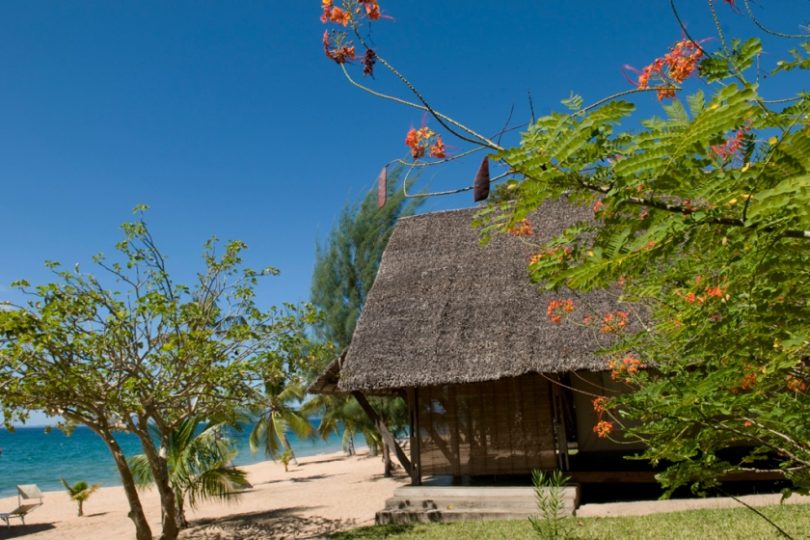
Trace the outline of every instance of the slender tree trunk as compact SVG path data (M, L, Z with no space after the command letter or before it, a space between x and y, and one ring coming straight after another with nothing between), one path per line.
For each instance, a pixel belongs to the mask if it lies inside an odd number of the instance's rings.
M281 441L285 450L289 451L291 457L291 461L292 461L294 465L298 466L299 464L296 457L294 452L285 434ZM285 472L286 470L286 464L285 466Z
M346 450L347 453L350 457L355 455L355 449L353 432L351 430L347 430L348 434L348 442ZM346 428L343 429L346 430Z
M179 493L175 493L175 498L177 505L177 525L180 530L184 529L188 527L188 522L185 513L184 497L183 494L178 492Z
M82 517L83 515L83 502L82 500L78 500L78 517Z
M393 467L390 452L390 448L383 438L383 451L384 473L384 477L388 478L392 476Z
M109 431L103 431L98 428L93 426L88 426L100 435L110 450L122 481L122 483L130 508L128 516L134 522L136 530L136 540L152 540L152 533L141 504L135 483L125 457L120 447Z
M178 526L177 503L174 492L169 481L169 475L168 466L165 458L161 457L149 435L148 431L145 432L146 421L142 421L143 429L138 426L132 426L134 431L140 440L151 469L155 483L159 493L161 505L161 521L162 528L160 540L176 540L180 530Z

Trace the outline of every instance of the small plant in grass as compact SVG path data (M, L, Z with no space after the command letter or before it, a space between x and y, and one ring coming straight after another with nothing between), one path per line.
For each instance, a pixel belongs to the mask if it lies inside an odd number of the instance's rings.
M71 486L64 478L60 478L62 483L68 492L71 499L77 502L78 506L78 516L83 517L83 502L88 499L91 494L100 488L100 484L94 484L90 486L84 481L77 482Z
M532 528L541 538L550 540L567 539L572 537L571 518L565 514L564 487L571 477L565 477L559 469L549 474L534 469L532 476L535 493L537 501L538 516L529 518Z

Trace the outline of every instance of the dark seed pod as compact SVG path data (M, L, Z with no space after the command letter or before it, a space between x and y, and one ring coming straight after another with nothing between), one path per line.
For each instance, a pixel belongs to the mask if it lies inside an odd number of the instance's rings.
M477 202L487 199L490 191L490 182L489 161L488 157L485 157L482 162L475 176L473 193L474 195L474 201Z

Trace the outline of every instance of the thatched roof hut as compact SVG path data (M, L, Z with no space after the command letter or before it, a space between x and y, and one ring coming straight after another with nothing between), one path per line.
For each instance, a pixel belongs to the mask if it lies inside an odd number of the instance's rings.
M529 238L500 235L484 246L480 241L480 232L471 225L476 208L425 214L401 219L391 237L343 363L337 388L342 391L360 390L371 393L389 389L496 380L536 372L555 373L576 370L603 370L606 361L593 353L605 344L605 337L586 326L571 324L556 325L546 317L546 306L552 298L573 297L570 292L542 292L528 278L528 263L540 244L559 233L563 227L587 216L588 210L560 202L545 205L529 219L535 235ZM606 293L593 293L576 300L577 305L585 301L596 312L606 311L615 305L615 298Z
M569 439L578 439L595 450L591 398L562 394L562 389L577 385L607 388L612 382L604 377L606 362L596 351L609 344L597 325L556 324L547 317L546 308L551 299L573 298L577 307L569 316L579 322L585 313L604 313L615 309L615 294L606 291L577 296L570 291L542 292L528 277L528 263L541 245L572 223L590 218L590 211L563 201L545 204L529 218L533 233L529 236L498 235L482 246L480 232L471 225L477 209L455 210L401 218L392 234L348 349L313 384L309 390L322 393L349 392L364 401L363 394L400 394L407 397L411 418L411 449L415 484L424 475L465 475L522 474L536 468L549 469L565 466ZM572 418L582 413L592 415L575 427ZM554 385L569 373L577 373L577 379Z

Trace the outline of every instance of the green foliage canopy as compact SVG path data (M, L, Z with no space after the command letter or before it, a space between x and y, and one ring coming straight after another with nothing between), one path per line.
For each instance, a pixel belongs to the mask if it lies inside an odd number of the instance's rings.
M802 89L789 99L773 101L761 95L756 75L762 50L760 40L734 41L705 57L700 76L712 83L709 94L682 95L664 105L665 117L641 120L637 131L619 131L620 124L633 120L634 104L613 98L584 109L581 100L566 100L571 110L540 118L523 134L520 144L497 155L523 177L500 188L496 203L482 210L480 220L487 235L512 228L545 201L561 198L593 208L594 218L573 225L538 250L530 268L534 279L545 288L561 290L561 298L577 300L575 292L617 286L617 302L640 331L609 325L611 314L591 312L586 304L567 315L563 324L591 324L595 331L619 332L621 340L607 355L605 369L612 368L614 378L625 381L634 392L608 402L612 420L601 427L606 432L629 419L635 420L628 432L646 442L645 458L674 464L659 478L668 489L689 483L697 490L716 484L722 473L743 469L767 457L774 460L799 489L810 488L810 433L805 419L810 415L810 304L810 96ZM791 62L777 61L775 71L808 68L800 57Z
M275 275L278 271L271 267L258 271L243 267L241 255L246 247L241 241L227 242L219 252L216 238L206 243L203 255L205 265L191 286L175 283L142 215L143 207L139 207L137 220L123 225L124 239L116 245L120 258L112 263L100 255L95 258L104 278L75 269L67 272L56 263L48 263L56 281L34 287L24 280L14 284L31 299L26 305L0 311L0 399L5 424L24 419L32 409L65 419L64 430L83 423L103 438L113 455L128 496L139 539L152 538L126 460L113 435L117 431L134 433L139 439L161 496L164 539L176 537L176 506L164 450L175 432L190 418L232 418L259 398L263 385L306 363L304 327L315 315L309 307L286 306L262 311L256 304L254 289L262 277Z

